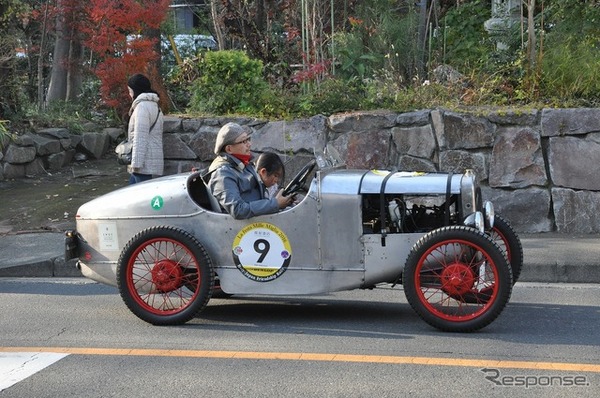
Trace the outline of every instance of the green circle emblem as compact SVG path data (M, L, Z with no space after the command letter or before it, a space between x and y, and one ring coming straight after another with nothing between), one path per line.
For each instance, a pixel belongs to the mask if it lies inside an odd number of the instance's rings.
M152 208L155 210L159 210L163 207L164 203L164 201L162 197L160 196L156 196L152 198L151 203L150 203Z

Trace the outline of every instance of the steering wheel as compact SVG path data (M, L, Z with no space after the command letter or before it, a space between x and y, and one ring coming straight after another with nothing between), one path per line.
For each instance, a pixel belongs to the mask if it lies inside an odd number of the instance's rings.
M286 186L283 191L283 196L288 196L300 190L304 185L310 173L316 165L316 161L312 159L312 161L305 165L294 177Z

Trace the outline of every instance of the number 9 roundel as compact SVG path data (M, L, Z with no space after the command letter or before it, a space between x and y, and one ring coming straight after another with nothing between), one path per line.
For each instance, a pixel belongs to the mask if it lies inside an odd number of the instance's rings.
M233 242L232 249L233 259L238 269L249 279L259 282L266 282L274 280L283 274L287 268L291 260L292 254L290 243L286 235L275 225L268 223L257 222L246 226L237 234Z

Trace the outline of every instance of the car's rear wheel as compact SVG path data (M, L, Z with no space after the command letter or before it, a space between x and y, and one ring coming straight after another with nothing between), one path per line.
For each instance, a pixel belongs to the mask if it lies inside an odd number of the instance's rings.
M408 302L421 318L431 325L443 331L460 332L469 332L483 328L497 318L509 300L512 289L512 280L510 264L502 251L489 236L473 228L462 226L449 226L434 230L422 237L413 247L407 259L402 278L405 292Z
M510 224L505 219L498 215L495 215L494 220L494 226L490 233L492 239L505 253L511 265L513 280L513 284L516 283L520 275L524 261L523 250L520 240Z
M214 281L214 272L210 258L201 244L189 233L173 227L157 226L141 231L130 240L121 253L117 266L117 283L122 299L130 310L141 319L154 325L173 325L185 323L202 311L210 299Z

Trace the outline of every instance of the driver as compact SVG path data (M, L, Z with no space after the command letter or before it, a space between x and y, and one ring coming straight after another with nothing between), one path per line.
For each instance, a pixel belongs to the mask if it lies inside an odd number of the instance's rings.
M208 171L211 176L208 184L213 194L223 209L236 219L247 219L252 217L266 214L275 213L291 204L293 199L292 195L285 197L281 189L274 197L269 198L264 185L251 161L253 157L251 151L251 139L249 130L235 123L227 123L218 132L214 151L217 156L210 165Z

